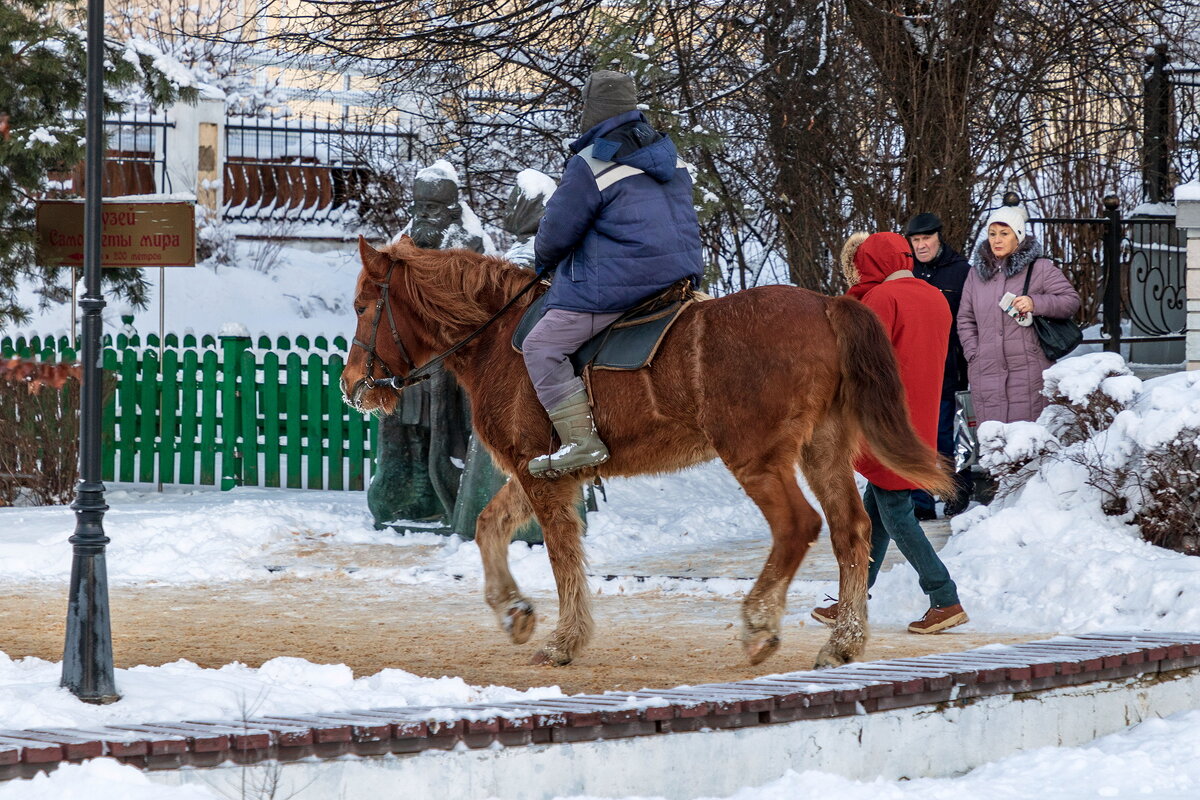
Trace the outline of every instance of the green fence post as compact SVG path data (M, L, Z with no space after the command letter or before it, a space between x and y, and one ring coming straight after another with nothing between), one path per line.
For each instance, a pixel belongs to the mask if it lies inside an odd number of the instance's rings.
M196 451L201 419L200 408L199 353L192 348L183 352L180 386L179 455L178 483L190 485L197 483L196 468Z
M285 440L287 488L303 488L303 475L301 467L301 445L303 433L301 414L304 394L302 360L297 353L292 352L286 356L285 404L286 408L284 421L286 430Z
M221 477L220 488L224 491L242 484L243 480L239 417L241 410L239 378L241 356L250 345L250 338L244 327L229 325L230 332L220 334L222 351L221 402L220 414L221 426ZM242 329L234 331L235 327Z
M366 440L368 429L364 414L356 409L345 406L348 415L347 428L348 447L347 451L348 465L348 481L347 488L354 491L359 491L365 489L364 474L364 462L367 447Z
M264 471L263 485L269 487L281 487L280 443L281 444L279 391L280 387L280 369L279 356L273 352L267 352L263 355L261 394L262 398Z
M215 485L215 473L216 451L218 443L216 431L218 414L218 388L217 383L218 357L215 350L206 350L203 354L201 365L201 401L200 414L201 418L199 447L201 451L200 463L201 483L205 485Z
M115 481L116 477L115 467L116 461L116 438L117 374L118 362L117 353L111 348L104 348L102 358L103 378L105 383L104 402L102 409L101 441L102 445L102 478L106 481Z
M142 355L139 372L140 382L137 393L139 402L138 425L138 481L144 483L154 481L155 456L158 450L157 446L159 391L158 381L159 365L157 354L152 350L146 350Z
M238 390L240 394L239 425L241 452L240 464L242 485L258 486L259 482L258 455L259 451L259 430L257 360L253 352L245 351L240 354L239 386Z
M161 365L161 393L160 397L161 419L158 448L159 478L161 483L174 483L176 478L175 457L179 449L178 440L179 376L179 355L176 349L165 349Z
M344 445L346 411L350 409L343 401L340 389L340 380L343 368L343 361L340 355L331 354L325 366L328 422L327 432L328 448L326 488L336 490L344 489L345 454Z
M307 358L305 410L307 414L305 455L307 460L306 469L306 488L317 489L325 488L322 482L325 429L323 417L327 406L324 401L323 364L319 355L313 353Z
M116 388L119 404L118 435L116 443L119 455L118 472L119 480L123 482L131 482L135 479L134 458L136 450L137 424L136 408L137 402L137 387L138 355L135 349L121 349L120 377Z

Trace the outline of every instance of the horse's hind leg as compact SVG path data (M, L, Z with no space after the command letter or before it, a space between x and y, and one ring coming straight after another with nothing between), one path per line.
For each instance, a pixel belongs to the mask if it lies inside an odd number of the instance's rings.
M529 476L523 480L523 486L542 528L546 547L555 578L559 602L559 617L555 630L531 661L536 664L567 665L574 659L591 638L593 626L586 575L586 563L582 543L582 524L576 506L580 483L578 479L566 478L550 481Z
M847 434L836 420L831 419L815 432L813 440L803 448L801 457L803 471L824 512L830 528L831 544L839 566L840 583L836 619L831 636L817 656L816 667L836 666L859 659L864 651L868 634L867 587L870 541L870 522L859 495L847 454L851 452Z
M533 511L519 482L513 478L501 488L480 514L476 527L476 541L480 551L485 576L485 599L496 615L500 624L516 645L528 641L535 628L536 620L532 603L522 595L509 569L508 548L514 532L530 518Z
M751 664L759 664L775 652L780 642L780 624L786 605L787 589L801 562L818 535L821 527L820 517L808 502L797 484L792 459L767 469L752 467L731 468L739 482L762 511L771 529L773 541L771 551L756 583L743 602L743 621L742 642Z

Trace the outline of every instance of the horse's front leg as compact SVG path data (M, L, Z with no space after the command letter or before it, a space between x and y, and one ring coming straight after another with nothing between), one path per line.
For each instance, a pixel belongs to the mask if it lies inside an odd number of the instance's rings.
M532 509L519 481L513 479L504 485L482 511L476 524L476 541L480 551L484 572L486 601L495 613L502 628L516 645L528 642L537 624L532 603L521 593L509 569L508 550L514 532L530 518Z
M558 624L551 636L532 659L530 663L563 666L570 663L590 640L594 628L586 576L586 562L582 545L582 523L576 508L580 479L568 476L551 482L526 475L523 484L530 502L542 528L547 551L555 578L559 602Z

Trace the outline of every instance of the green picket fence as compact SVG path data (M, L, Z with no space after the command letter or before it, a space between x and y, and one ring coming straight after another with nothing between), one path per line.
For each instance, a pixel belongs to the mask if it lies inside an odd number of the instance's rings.
M160 355L158 336L105 335L102 365L114 388L102 411L103 477L111 481L220 486L227 489L238 485L319 489L363 490L373 468L378 432L377 418L368 418L344 404L339 384L346 348L345 338L261 337L165 335ZM0 357L38 358L44 362L76 360L66 337L0 338Z

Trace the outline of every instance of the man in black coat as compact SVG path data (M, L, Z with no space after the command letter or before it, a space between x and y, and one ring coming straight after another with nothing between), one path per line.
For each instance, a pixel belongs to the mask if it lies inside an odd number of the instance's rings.
M941 239L942 221L934 213L919 213L908 221L904 232L914 252L914 275L939 289L948 302L953 317L942 387L938 433L938 451L954 463L954 420L956 408L955 392L967 389L967 366L955 324L964 284L970 270L968 260ZM957 495L946 499L944 511L948 517L965 510L969 501L972 485L969 471L956 475ZM913 491L914 508L919 519L935 519L934 498L922 491Z

